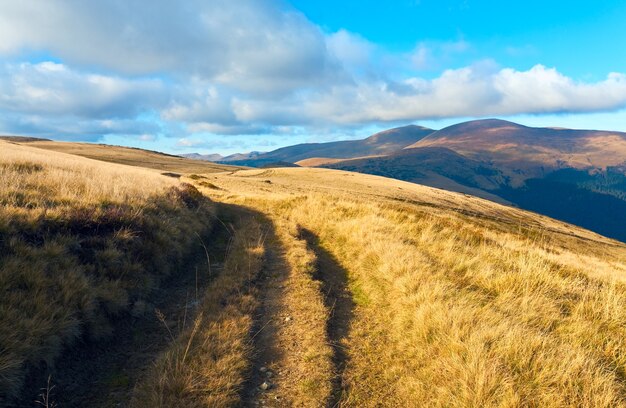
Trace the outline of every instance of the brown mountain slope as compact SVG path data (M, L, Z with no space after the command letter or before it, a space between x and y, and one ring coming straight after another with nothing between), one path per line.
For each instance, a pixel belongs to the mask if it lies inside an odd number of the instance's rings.
M383 176L463 193L470 194L502 203L508 203L508 201L488 191L497 189L506 181L501 173L485 163L467 158L449 149L436 147L408 149L392 155L373 157L359 158L320 165L322 167Z
M532 176L538 174L541 169L557 169L567 167L578 169L598 168L605 169L610 166L623 165L626 161L626 133L606 131L547 128L533 128L502 120L489 119L468 122L451 126L433 133L407 148L430 147L443 147L453 150L470 158L488 161L519 170L527 170Z
M579 225L618 239L626 241L626 134L617 132L538 128L532 128L501 120L481 120L454 125L436 132L400 152L391 155L321 164L324 167L380 175L471 194L501 202L511 202L523 208Z
M411 145L427 135L431 134L434 130L415 125L409 125L380 132L362 140L352 140L322 143L306 143L282 148L266 153L251 153L249 157L239 154L227 157L220 161L224 163L259 167L266 164L277 162L286 162L295 163L299 161L316 157L329 158L352 158L366 156L390 154Z

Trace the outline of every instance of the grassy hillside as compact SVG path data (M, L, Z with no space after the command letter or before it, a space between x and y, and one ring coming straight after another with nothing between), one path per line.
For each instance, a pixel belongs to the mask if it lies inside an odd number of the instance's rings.
M200 160L195 160L141 149L86 143L48 141L46 140L14 137L9 141L31 147L65 153L108 162L158 170L171 173L207 173L238 170L242 167L217 164Z
M317 273L311 275L322 285L317 296L299 294L296 288L286 285L272 296L281 296L275 318L278 323L272 344L284 344L285 331L297 332L311 324L306 316L284 323L283 318L322 298L328 310L326 335L318 340L319 347L332 344L333 354L317 353L301 360L305 347L286 348L272 360L272 389L256 394L256 401L282 401L279 406L338 404L342 406L413 406L417 401L424 406L623 406L626 393L622 374L626 368L623 358L626 296L626 246L578 228L543 217L471 197L370 176L324 170L278 169L214 176L212 181L220 190L205 191L216 200L240 205L264 213L276 229L292 230L293 241L304 243L316 260ZM310 360L318 362L313 367L333 366L326 377L309 367L309 375L295 376L294 361L302 368ZM345 285L338 292L323 290L330 282L323 269L335 276L345 275ZM282 279L312 276L293 268ZM261 356L269 344L254 343ZM283 245L276 250L281 252L290 246Z
M61 153L55 153L0 141L0 294L0 406L19 393L29 372L42 372L56 364L63 351L86 339L101 339L112 335L115 320L128 317L128 313L139 313L164 278L178 272L198 240L196 234L205 236L212 226L213 205L192 186L161 175L157 172L95 161Z
M221 263L215 265L215 241L204 240L211 276L204 286L168 292L180 312L178 319L166 311L152 316L167 343L140 366L131 358L124 358L122 372L140 373L125 378L126 395L113 394L101 383L90 392L89 406L106 406L113 402L137 407L290 406L396 407L406 406L467 407L511 406L626 407L626 359L622 356L626 345L626 245L569 224L471 196L375 176L325 169L287 168L184 175L180 181L194 184L209 201L193 208L201 199L191 188L153 172L77 159L84 166L96 166L111 181L121 168L126 178L139 173L154 186L140 194L132 181L125 189L103 181L96 191L143 207L142 216L151 221L150 208L161 212L153 228L208 228L214 213L229 236ZM5 285L26 274L37 280L11 289L16 295L12 302L29 302L45 290L39 283L51 278L38 269L57 268L57 254L46 245L34 248L37 258L12 257L20 268L4 269ZM9 145L12 150L3 167L26 186L47 178L35 177L38 162L18 155L24 147ZM92 186L75 172L62 179L70 156L64 156L64 163L42 165L43 169L55 168L56 179L67 180L51 187L69 197L59 202L71 211L88 195L64 187L71 179ZM18 212L36 211L22 202L13 205L3 228L14 236L31 224L15 224ZM68 292L48 310L71 311L79 296ZM26 339L36 326L14 326L25 314L13 312L12 334ZM85 269L86 282L97 289L100 276L93 269ZM88 223L87 232L108 237L107 230ZM172 237L193 239L193 231L172 233ZM123 352L141 354L145 341ZM114 303L128 308L134 303L106 300L102 308ZM119 283L130 293L138 289L124 279ZM55 390L59 398L70 389L61 384ZM104 316L126 316L112 307ZM40 200L52 194L41 187ZM188 193L166 193L173 187ZM21 350L15 341L9 350ZM79 174L90 174L83 166Z

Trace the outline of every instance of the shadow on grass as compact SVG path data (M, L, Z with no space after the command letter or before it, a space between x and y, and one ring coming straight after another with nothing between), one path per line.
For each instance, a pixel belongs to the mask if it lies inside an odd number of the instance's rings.
M128 406L134 385L171 343L170 329L175 335L193 323L199 294L205 293L207 286L220 273L230 245L235 224L242 218L250 216L263 216L237 206L216 203L216 218L210 231L194 239L190 253L182 264L161 281L160 285L145 298L143 310L133 309L111 318L112 335L98 341L84 336L70 346L65 348L60 357L51 365L42 364L29 370L22 395L7 406L12 407L34 406L36 401L42 401L40 396L49 376L53 387L49 400L63 407ZM168 328L155 316L156 309L166 317Z
M316 270L314 278L322 283L325 306L331 311L327 325L327 334L333 350L333 363L335 371L332 384L332 393L327 404L328 408L339 406L345 387L343 376L348 359L345 343L349 334L351 324L353 317L355 304L348 286L347 272L333 255L322 247L318 236L308 229L300 228L299 235L306 241L308 246L315 254L317 259Z
M216 203L217 217L210 233L198 238L194 250L183 265L173 271L147 299L144 313L130 310L112 319L113 335L103 340L94 340L84 337L65 350L53 366L33 367L26 383L24 394L12 407L33 406L36 400L42 401L40 395L50 375L53 388L50 400L63 407L77 407L128 406L134 387L171 343L172 330L174 337L194 321L198 293L205 293L211 282L220 272L227 256L236 225L254 219L262 225L266 242L266 257L263 269L258 276L249 283L249 290L259 301L260 305L254 314L251 335L254 351L248 378L241 391L241 402L245 405L254 405L259 396L259 385L266 379L259 368L269 366L283 358L284 351L280 349L276 334L283 323L277 312L285 294L285 282L291 270L272 221L263 214L248 208L230 204ZM313 278L321 282L325 305L331 311L326 329L333 352L334 371L331 396L326 406L333 407L340 403L344 387L342 379L347 360L344 341L348 335L353 314L354 303L347 285L347 274L334 257L320 245L319 239L312 231L301 229L300 236L317 257L316 272ZM156 308L166 317L168 330L154 314ZM211 263L207 268L207 255Z

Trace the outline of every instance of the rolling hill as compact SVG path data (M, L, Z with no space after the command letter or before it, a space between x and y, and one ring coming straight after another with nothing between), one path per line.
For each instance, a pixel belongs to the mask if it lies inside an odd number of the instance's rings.
M247 154L237 154L222 158L219 162L234 165L258 167L278 162L284 162L295 163L301 160L317 157L334 158L349 158L365 156L388 154L402 149L414 143L433 132L434 130L414 125L396 128L375 134L363 140L353 140L322 143L308 143L291 146L264 153L260 152L254 152ZM198 157L193 155L187 157Z
M378 176L321 168L230 169L222 172L185 173L178 179L161 175L159 170L109 163L114 148L99 146L92 155L103 154L104 162L0 140L0 289L0 404L11 407L33 406L37 402L69 407L340 406L344 407L455 406L542 406L625 407L626 289L626 245L582 228L530 212L471 196ZM487 188L500 176L483 169L484 164L442 147L427 147L404 152L422 151L421 161L450 161L455 172L468 171L456 181ZM152 153L137 151L137 163L150 163Z
M361 173L372 174L407 181L438 188L465 193L503 203L509 203L502 198L488 192L497 189L505 181L504 176L490 165L477 160L470 159L446 148L434 147L430 148L406 149L391 155L361 158L332 162L322 162L321 167L332 168ZM315 163L312 159L309 163Z
M170 173L174 176L178 176L178 173L205 173L226 171L240 169L242 166L230 166L213 163L202 160L196 160L143 149L98 144L54 141L42 139L13 136L14 137L4 137L7 142L35 148L65 153L112 163L148 168Z

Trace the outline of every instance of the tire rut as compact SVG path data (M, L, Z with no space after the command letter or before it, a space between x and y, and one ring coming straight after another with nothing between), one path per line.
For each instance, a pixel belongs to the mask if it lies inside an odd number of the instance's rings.
M266 264L257 284L261 305L256 314L255 322L251 335L255 352L250 374L242 392L242 405L248 407L289 407L295 405L336 407L340 404L345 387L343 376L347 361L347 340L353 315L354 303L347 284L347 273L333 256L320 246L318 237L309 230L298 228L297 235L291 238L302 242L302 248L314 255L314 270L308 279L320 282L320 286L310 295L319 296L320 306L329 312L325 320L323 311L319 311L319 316L306 316L300 315L293 320L292 313L297 312L290 303L298 300L291 291L302 283L303 271L294 272L286 258L286 252L273 228L268 234ZM318 341L329 346L329 362L326 386L321 386L324 397L303 399L302 390L310 379L303 375L302 360L309 351L297 335L307 328L307 319L321 319L322 329ZM264 383L270 387L263 390ZM295 403L294 398L300 402Z
M260 294L260 305L256 313L255 322L252 329L251 338L255 351L252 361L251 371L242 391L242 405L247 407L268 406L287 406L285 401L280 400L276 392L282 381L281 361L284 357L283 351L279 345L277 333L280 331L281 317L283 310L282 300L284 296L285 287L284 283L287 278L289 271L272 226L268 230L266 245L267 243L266 263L256 283Z
M318 236L308 229L300 228L300 236L306 241L309 248L315 253L317 260L315 279L321 282L324 295L324 302L330 313L327 323L327 336L333 351L332 361L334 368L332 383L332 392L326 406L331 408L340 406L346 385L343 379L348 359L348 338L355 305L351 292L348 287L347 271L342 267L334 256L320 245Z

